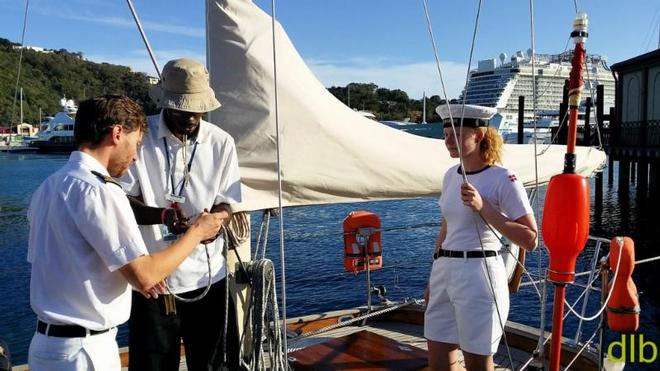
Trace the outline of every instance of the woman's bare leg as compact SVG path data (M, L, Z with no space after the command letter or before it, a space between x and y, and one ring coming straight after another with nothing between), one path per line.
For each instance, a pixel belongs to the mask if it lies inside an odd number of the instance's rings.
M494 367L493 356L489 355L487 356L470 353L463 351L463 355L467 371L493 371Z
M458 345L454 344L432 341L427 339L428 349L428 355L429 369L432 371L465 371L465 369L459 362L459 356Z

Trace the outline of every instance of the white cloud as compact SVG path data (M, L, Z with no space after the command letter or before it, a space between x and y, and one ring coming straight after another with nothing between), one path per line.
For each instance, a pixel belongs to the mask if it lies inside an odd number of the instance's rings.
M383 59L376 59L356 58L349 61L305 60L307 64L321 82L326 86L344 86L351 82L374 83L380 87L391 89L400 89L406 92L412 99L420 99L425 91L427 96L438 95L444 98L441 84L435 62L404 63L400 62L389 63ZM454 62L442 62L441 68L447 92L449 98L458 98L465 84L467 65Z
M98 16L99 8L94 12L77 9L74 11L70 9L55 11L46 7L41 7L34 10L39 14L56 17L68 20L80 22L80 21L87 22L125 29L137 29L133 19L129 17L119 16ZM141 24L146 31L150 31L177 35L196 38L205 38L205 31L203 27L196 27L189 25L178 25L166 23L141 20Z

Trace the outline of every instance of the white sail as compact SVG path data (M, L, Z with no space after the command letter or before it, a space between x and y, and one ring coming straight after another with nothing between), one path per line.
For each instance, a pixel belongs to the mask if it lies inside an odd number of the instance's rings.
M443 173L458 161L450 157L442 140L425 138L402 132L362 117L331 95L310 71L278 22L276 32L280 156L284 206L289 206L433 196L440 195ZM276 207L278 203L275 115L275 94L271 18L249 0L207 0L207 52L212 85L223 106L212 115L211 120L230 133L236 139L243 187L243 202L238 208L242 210L255 210ZM535 184L533 145L506 145L504 165L514 170L527 187ZM553 146L539 157L539 182L543 184L562 171L565 146ZM577 173L590 176L605 163L605 153L596 149L579 147L577 151Z

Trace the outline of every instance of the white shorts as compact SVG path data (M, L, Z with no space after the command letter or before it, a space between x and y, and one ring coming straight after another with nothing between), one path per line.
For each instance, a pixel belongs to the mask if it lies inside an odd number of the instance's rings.
M509 310L509 301L507 277L502 259L499 255L495 257L481 258L466 258L440 257L434 261L429 281L430 295L425 314L424 335L428 340L453 344L458 344L463 351L480 355L491 355L496 353ZM497 306L493 297L493 290L497 302ZM490 281L486 273L490 273Z
M104 333L85 337L67 338L48 336L35 332L29 348L28 361L30 371L69 371L78 370L85 371L89 370L102 371L119 371L121 366L116 338L117 329L113 328Z

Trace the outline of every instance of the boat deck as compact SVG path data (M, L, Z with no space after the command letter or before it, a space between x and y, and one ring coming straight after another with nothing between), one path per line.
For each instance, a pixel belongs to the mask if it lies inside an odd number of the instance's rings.
M423 334L423 312L418 307L370 318L364 326L359 322L316 334L311 333L350 319L359 319L360 310L338 311L287 320L289 334L308 334L312 336L288 339L289 357L295 370L428 370L427 361L427 344ZM508 348L502 340L498 352L494 358L496 371L520 370L529 362L538 340L538 329L513 322L507 322L505 330ZM562 365L566 365L577 355L577 359L569 369L573 370L597 371L598 367L597 357L592 348L581 349L563 337ZM127 349L123 348L122 355L123 366L127 364ZM187 370L182 348L182 359L179 370ZM546 357L550 354L549 344L546 344ZM459 362L464 366L464 362L461 355ZM268 368L267 358L265 362Z
M373 321L364 326L348 326L330 331L317 336L306 338L296 342L292 340L289 344L290 351L289 355L294 357L297 350L299 353L301 348L311 348L311 347L333 339L341 338L354 339L348 336L364 331L371 333L380 335L399 344L398 348L405 352L414 353L415 357L421 354L426 358L427 344L426 340L423 336L423 326L419 325L399 322L385 321ZM503 343L495 356L496 370L514 370L519 369L531 356L527 353L517 349L510 349L514 367L512 369L507 353L506 348ZM423 360L424 366L411 369L427 370L425 358ZM408 347L416 348L424 352L412 352ZM392 369L403 369L398 365L392 364ZM463 358L461 354L459 362L464 366ZM336 358L341 360L340 354L335 354ZM325 358L325 361L329 363L333 360ZM314 352L318 355L318 347ZM339 367L335 369L340 369L343 367Z

